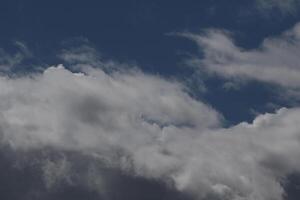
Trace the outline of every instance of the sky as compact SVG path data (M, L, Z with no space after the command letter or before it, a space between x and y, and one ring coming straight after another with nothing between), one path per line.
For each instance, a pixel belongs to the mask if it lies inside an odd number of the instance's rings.
M155 0L149 1L139 0L50 0L0 0L0 184L0 195L1 199L28 200L38 199L53 200L251 200L298 200L300 195L300 0Z

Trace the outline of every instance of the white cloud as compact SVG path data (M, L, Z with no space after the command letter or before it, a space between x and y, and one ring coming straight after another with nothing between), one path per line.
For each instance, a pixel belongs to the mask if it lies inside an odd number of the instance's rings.
M249 50L241 48L235 44L230 34L223 31L211 29L206 31L204 35L186 34L183 35L194 40L200 47L204 54L204 58L202 59L195 58L189 61L191 65L195 66L210 73L213 73L226 78L247 80L252 79L279 85L288 88L300 88L300 67L299 63L300 49L300 24L297 24L294 28L286 32L279 36L265 39L259 48Z
M17 151L37 149L49 147L60 150L88 153L100 158L111 166L118 166L123 170L133 171L135 175L163 180L173 180L177 189L194 194L198 199L213 198L219 199L250 200L281 199L284 192L281 183L282 179L292 172L300 172L300 109L281 109L275 114L267 114L258 116L252 124L243 123L229 128L222 128L220 115L209 106L193 99L186 93L184 87L179 83L166 80L160 77L145 74L137 71L123 72L114 71L109 74L100 69L84 68L84 74L70 72L62 66L47 68L44 73L14 78L0 76L0 125L2 137L2 143L8 144ZM45 165L45 176L51 185L61 177L69 177L64 175L70 168L69 162L63 161L57 165L52 163ZM103 185L102 181L95 185Z

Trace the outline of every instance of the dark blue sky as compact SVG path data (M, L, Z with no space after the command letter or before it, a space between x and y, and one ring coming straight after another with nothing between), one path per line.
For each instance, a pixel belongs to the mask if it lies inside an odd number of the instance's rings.
M194 46L190 43L179 38L167 36L168 33L185 31L198 32L204 28L220 28L236 32L239 37L238 43L246 47L254 47L266 36L277 34L293 25L300 18L296 15L283 15L278 12L271 13L269 17L264 16L256 10L254 1L244 0L215 1L211 0L195 1L139 1L135 0L121 1L114 0L108 1L91 0L85 1L44 1L30 0L25 2L20 0L1 1L1 43L9 46L9 41L16 40L24 41L34 50L38 52L46 52L58 46L64 40L74 37L83 37L88 39L104 54L110 57L127 61L135 61L156 71L174 72L173 65L178 65L179 55L194 50Z

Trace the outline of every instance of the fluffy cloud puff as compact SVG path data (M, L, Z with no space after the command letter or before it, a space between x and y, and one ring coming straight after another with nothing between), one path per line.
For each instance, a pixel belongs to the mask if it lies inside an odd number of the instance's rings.
M189 61L191 65L198 67L207 71L208 72L217 74L226 78L247 79L252 79L265 82L277 84L284 87L293 88L300 88L300 67L299 63L300 37L300 24L297 24L294 28L286 32L279 36L265 39L259 48L249 50L244 49L236 45L228 32L212 29L207 31L203 34L199 35L191 34L183 34L187 37L195 41L204 53L204 58L202 59L195 58Z
M194 195L198 199L218 199L251 200L282 199L284 194L282 183L285 177L300 170L300 109L281 109L275 114L267 114L258 116L252 124L242 123L236 126L223 129L220 114L209 106L192 98L185 92L185 88L179 83L136 71L125 72L115 71L108 74L101 69L83 68L81 73L73 73L61 66L47 68L43 73L13 78L5 76L0 76L0 119L1 141L3 145L8 145L14 150L23 152L47 148L77 152L89 154L105 162L107 166L116 167L128 172L142 177L164 181L172 181L178 190ZM68 182L68 172L72 165L67 161L63 160L57 163L47 162L43 168L48 187L52 186L62 176Z

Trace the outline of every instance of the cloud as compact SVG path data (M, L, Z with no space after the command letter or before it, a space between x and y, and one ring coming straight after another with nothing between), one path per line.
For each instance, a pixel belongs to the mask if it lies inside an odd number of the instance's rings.
M91 44L87 39L79 37L80 38L75 38L64 41L62 44L64 48L58 55L58 57L64 61L64 62L73 66L74 68L74 65L79 67L82 66L87 66L100 67L104 65L102 61L101 60L101 56L99 52L94 48L93 48Z
M43 74L38 74L31 77L25 77L13 79L5 77L1 77L1 93L0 95L3 100L0 106L3 110L2 114L5 119L13 123L12 130L13 134L7 136L12 136L21 130L25 140L29 146L44 143L55 143L65 145L61 137L65 134L69 134L75 128L86 128L84 138L80 138L81 141L86 141L89 147L91 143L99 144L94 139L94 131L99 132L99 139L103 136L101 140L105 141L106 133L111 133L115 135L118 140L134 132L144 131L149 132L148 137L139 139L149 139L152 137L160 137L155 133L156 128L167 126L198 127L205 128L217 126L219 122L217 112L200 102L193 99L183 91L183 86L175 82L170 82L158 77L144 74L140 72L134 71L128 73L116 72L110 75L107 74L101 70L90 69L83 73L74 74L61 66L48 68ZM31 134L38 134L39 141L33 141L25 136L27 131ZM27 114L31 115L29 122L24 118ZM20 145L16 139L12 145ZM76 145L77 146L76 138L73 138ZM70 139L70 148L72 143ZM79 133L77 136L81 137Z
M228 79L245 80L255 80L265 82L292 89L300 89L300 67L299 63L300 37L300 24L296 24L292 29L283 33L281 36L266 38L258 48L252 49L244 49L236 45L230 33L220 30L211 29L206 31L204 34L197 35L188 33L183 35L195 41L204 53L204 58L196 58L189 60L189 64L209 73L224 77Z
M62 49L57 56L61 61L69 67L76 71L80 71L87 68L101 68L103 71L108 72L126 70L134 68L139 68L131 64L122 63L115 60L112 60L108 58L104 59L97 49L85 38L78 37L80 38L73 38L62 42L63 49Z
M209 106L190 97L186 92L186 88L178 82L167 80L161 77L147 74L136 70L106 72L92 67L82 67L80 73L74 73L61 66L51 67L40 73L12 78L2 75L0 79L0 121L1 143L16 152L41 151L47 147L59 152L65 151L89 156L104 163L107 168L118 169L133 176L173 183L177 190L190 194L198 199L210 199L259 200L271 199L282 200L284 193L282 182L289 174L299 172L300 138L300 110L296 108L290 109L280 109L277 113L260 115L250 124L244 123L228 128L222 128L222 118L219 113ZM73 184L72 172L74 172L71 160L63 156L56 160L46 159L41 168L46 186L52 189L60 180L68 184ZM100 191L105 190L100 168L94 161L84 174L85 183L91 187L99 187ZM242 54L223 34L216 34L221 42L222 49L234 50L233 55ZM296 86L297 80L290 79L289 86ZM89 166L89 162L84 162Z
M109 75L102 70L88 69L82 73L73 73L67 70L62 66L48 68L43 74L32 75L28 77L10 78L4 76L0 78L1 92L0 96L2 100L0 104L1 116L0 124L3 143L16 150L28 151L48 147L63 150L95 153L109 165L113 166L121 161L123 169L127 168L127 156L137 153L137 157L141 156L152 148L156 154L156 147L163 136L162 128L167 127L179 127L188 129L194 127L200 130L219 126L219 114L211 108L193 99L186 94L183 87L178 83L165 80L156 76L147 75L137 71L126 72L115 72ZM63 177L63 173L69 171L68 162L46 162L44 169L47 186L51 186ZM146 172L150 176L159 177L171 163L165 162L153 172ZM157 153L152 159L164 158L164 154ZM121 157L114 159L120 150L122 152Z
M299 8L299 0L256 0L256 7L263 13L267 13L265 12L277 10L282 14L294 14L296 13L298 8Z
M283 191L280 185L280 180L282 181L285 175L295 171L299 171L298 167L299 145L299 134L298 130L293 123L300 123L295 121L299 115L299 109L292 110L282 109L278 113L273 115L269 114L258 116L252 124L243 123L228 129L219 130L212 133L206 133L200 136L195 145L195 157L189 167L186 166L187 172L179 177L179 183L186 183L185 187L196 191L200 191L201 185L204 190L200 194L205 194L206 190L211 191L215 195L220 193L220 198L224 200L224 196L228 196L228 199L280 199Z
M22 63L25 59L32 57L32 53L31 52L25 44L19 41L15 41L14 44L17 50L13 53L8 52L1 48L0 49L0 71L4 71L2 72L8 71Z

